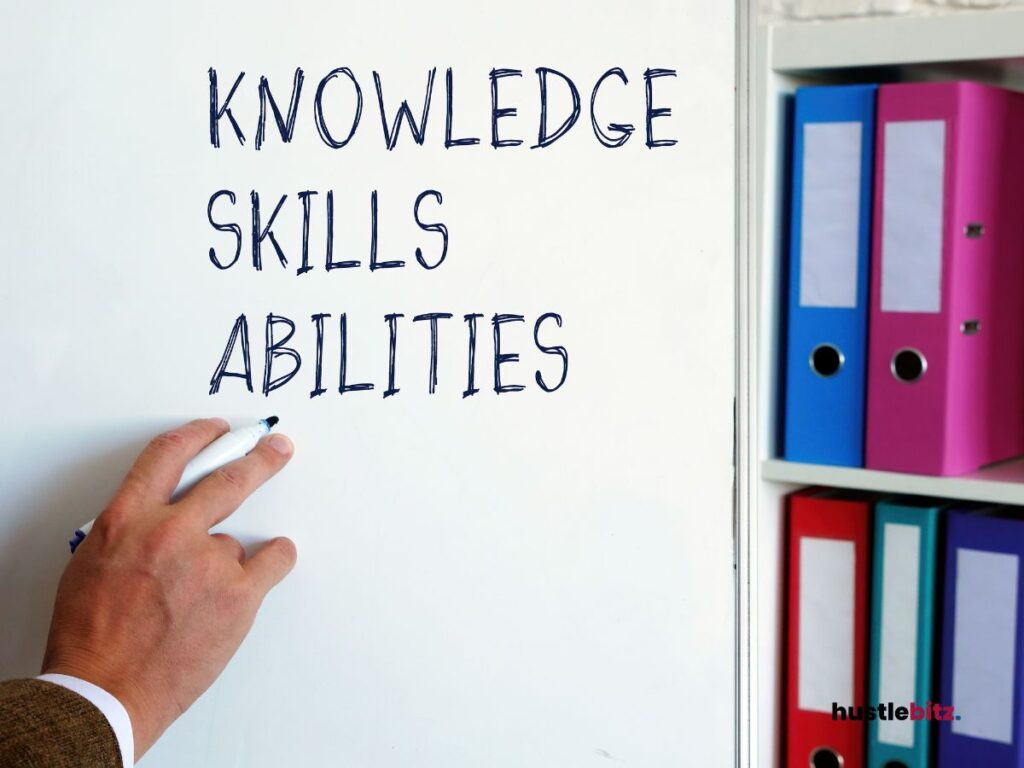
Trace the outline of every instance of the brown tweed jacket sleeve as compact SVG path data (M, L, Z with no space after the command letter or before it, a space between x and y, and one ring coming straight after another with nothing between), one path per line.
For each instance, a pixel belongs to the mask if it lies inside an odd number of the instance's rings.
M41 680L13 680L0 683L0 768L122 768L120 751L113 731L104 715L86 699L63 687Z

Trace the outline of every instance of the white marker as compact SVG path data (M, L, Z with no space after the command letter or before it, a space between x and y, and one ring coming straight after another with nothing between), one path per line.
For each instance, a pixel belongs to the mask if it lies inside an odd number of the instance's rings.
M188 491L203 478L227 464L248 454L263 436L269 433L279 420L275 415L257 422L255 425L228 432L212 442L198 453L185 467L180 480L172 495L172 500ZM76 530L73 539L69 542L72 554L90 532L95 521L94 518Z

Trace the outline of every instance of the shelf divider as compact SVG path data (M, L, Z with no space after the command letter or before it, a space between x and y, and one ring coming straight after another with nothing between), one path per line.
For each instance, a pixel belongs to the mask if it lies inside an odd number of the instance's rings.
M796 463L778 459L770 459L762 461L761 474L762 480L806 485L819 485L893 493L1019 505L1024 505L1024 458L990 466L970 475L951 477L937 477L854 468Z
M1024 56L1024 6L996 9L914 13L903 16L883 16L842 20L775 23L771 25L771 69L778 71L799 71L851 67L1019 58Z

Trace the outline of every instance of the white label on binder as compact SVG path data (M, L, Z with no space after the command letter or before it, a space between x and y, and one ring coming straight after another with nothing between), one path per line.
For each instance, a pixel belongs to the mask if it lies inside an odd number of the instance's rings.
M861 122L805 123L803 133L803 171L800 246L800 306L853 308L857 305L862 126Z
M850 541L803 536L800 540L800 575L798 657L798 707L802 710L831 712L833 703L848 706L853 704L853 682L855 570L855 544Z
M940 120L924 121L890 122L885 125L885 152L883 174L881 309L887 312L939 312L941 308L943 201L945 158L945 122Z
M958 734L1008 744L1013 742L1015 661L1019 559L1016 555L958 548L954 622L952 704L961 719L952 721L952 731Z
M919 609L920 527L913 525L886 523L883 528L884 548L882 567L879 678L879 702L917 702L915 694ZM909 720L878 720L878 739L881 743L911 748L914 746L914 723Z

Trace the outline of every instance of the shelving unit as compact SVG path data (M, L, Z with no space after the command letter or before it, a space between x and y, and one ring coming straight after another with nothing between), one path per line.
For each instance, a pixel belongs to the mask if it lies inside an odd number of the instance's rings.
M1024 6L984 10L935 10L903 16L812 22L782 22L748 26L741 30L740 78L747 83L749 98L739 106L738 322L738 441L737 464L740 684L739 764L770 768L781 765L783 549L785 531L782 498L793 489L810 485L825 485L877 491L1024 505L1024 459L990 467L970 476L946 478L790 463L776 456L775 408L780 314L781 208L786 110L784 98L802 84L873 82L967 78L1024 90Z

